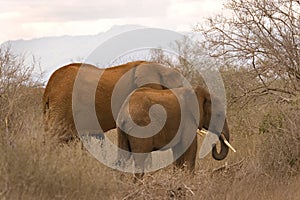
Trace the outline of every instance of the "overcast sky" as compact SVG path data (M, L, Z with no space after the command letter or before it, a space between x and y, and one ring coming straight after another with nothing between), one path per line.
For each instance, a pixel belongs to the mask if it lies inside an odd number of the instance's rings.
M223 6L223 0L92 0L88 1L78 0L69 1L59 0L0 0L0 43L8 40L25 39L47 36L70 35L75 35L96 34L107 30L114 25L137 24L152 27L163 28L178 31L191 31L193 26L205 18L221 11Z

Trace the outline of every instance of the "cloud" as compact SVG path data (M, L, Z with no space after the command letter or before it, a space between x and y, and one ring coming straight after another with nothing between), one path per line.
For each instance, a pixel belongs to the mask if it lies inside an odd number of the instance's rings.
M166 15L166 11L169 5L169 0L162 0L158 1L154 4L151 0L142 1L138 0L129 0L123 1L119 0L99 1L98 0L88 1L77 0L73 1L63 1L59 0L45 1L39 1L33 0L29 1L11 0L0 8L0 13L8 13L17 12L23 17L18 19L25 21L38 22L52 22L75 21L94 20L106 18L135 17L164 16Z
M0 43L7 40L23 38L27 39L35 37L39 37L57 35L67 35L94 34L107 30L113 25L136 24L153 27L184 31L190 31L194 25L202 20L210 14L219 10L223 0L162 0L158 1L148 0L100 0L92 0L88 1L76 0L71 1L55 0L50 1L42 0L29 0L25 1L21 0L0 1L0 24L2 29L0 33Z
M207 17L212 14L216 14L222 10L222 0L202 0L198 1L194 0L185 1L181 0L172 0L172 3L169 8L169 14L172 15L171 13L175 13L179 17L193 17L191 18L198 17Z

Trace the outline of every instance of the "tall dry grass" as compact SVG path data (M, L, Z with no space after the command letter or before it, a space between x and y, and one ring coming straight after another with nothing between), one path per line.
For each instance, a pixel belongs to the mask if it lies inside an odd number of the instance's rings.
M237 148L237 153L230 152L229 156L223 161L219 162L213 160L210 155L201 160L197 160L196 174L188 174L184 171L174 170L172 166L146 175L143 181L134 183L132 175L113 170L103 165L94 158L76 142L66 145L59 145L50 139L43 130L40 98L43 91L38 92L34 89L30 89L27 96L23 96L28 103L22 112L24 114L16 113L19 121L12 124L8 132L2 128L0 143L0 199L298 199L300 193L298 189L300 185L299 166L299 120L298 109L292 105L281 106L278 110L272 107L261 112L248 108L236 113L233 109L229 112L229 121L231 126L232 144Z
M53 138L48 137L43 131L41 105L41 93L35 95L30 90L28 94L32 97L31 101L24 112L24 115L20 115L19 122L13 123L13 127L10 127L8 132L1 130L0 151L0 172L1 176L0 183L0 199L97 199L105 199L109 198L120 197L116 191L123 187L125 188L126 184L118 181L114 172L104 166L82 149L80 143L75 143L68 145L58 145ZM36 99L40 100L36 103L34 103Z
M242 107L239 102L228 106L228 120L231 131L232 144L237 149L237 153L230 152L227 158L220 162L213 160L210 155L201 160L197 159L197 166L194 174L190 174L178 169L174 170L172 166L145 175L144 179L135 183L131 174L116 171L105 166L99 162L76 142L65 145L58 144L44 132L42 121L42 108L41 101L43 90L35 85L21 84L14 88L15 95L8 96L12 93L1 93L0 120L0 199L230 199L273 199L277 200L286 199L299 199L300 195L300 162L300 134L299 97L288 103L272 101L268 98L257 98L255 102ZM235 91L230 89L230 84L225 81L230 100L230 95ZM114 130L109 137L115 139ZM199 138L200 145L203 138Z

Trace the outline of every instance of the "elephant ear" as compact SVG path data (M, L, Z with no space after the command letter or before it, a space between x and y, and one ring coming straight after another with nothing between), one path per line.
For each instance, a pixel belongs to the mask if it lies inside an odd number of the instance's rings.
M202 107L198 106L201 104L202 105L204 100L203 99L199 99L197 95L193 89L191 88L187 88L183 87L185 88L178 88L183 91L181 95L184 103L184 104L180 106L184 106L184 109L182 114L181 112L182 118L185 118L189 120L186 123L192 124L196 126L195 129L196 130L198 126L199 122L199 116L201 119L203 112Z
M212 113L212 103L210 94L207 92L206 94L206 91L203 95L204 100L203 107L204 124L209 124L209 122L204 122L206 121L208 121L206 120L210 121Z
M182 79L180 73L175 70L171 68L168 68L164 66L157 63L146 63L138 66L135 72L135 83L137 87L141 87L145 86L157 89L172 88L180 87L183 86Z
M219 99L219 98L214 95L211 95L207 90L203 89L202 94L202 95L204 99L203 109L204 115L204 120L203 120L206 130L208 127L212 131L216 133L221 133L224 124L225 116L225 108L223 104Z
M199 109L200 115L200 123L201 123L199 127L203 127L204 125L208 125L210 121L211 115L211 107L212 103L211 101L211 97L208 91L204 88L200 86L197 86L194 90L197 96L198 100ZM204 127L207 128L209 127Z

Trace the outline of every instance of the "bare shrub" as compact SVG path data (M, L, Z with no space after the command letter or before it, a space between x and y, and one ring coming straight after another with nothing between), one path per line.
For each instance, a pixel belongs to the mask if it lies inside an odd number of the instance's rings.
M209 70L215 70L219 67L215 61L209 56L204 47L202 42L191 36L186 36L181 40L177 41L172 44L172 48L176 55L167 53L160 49L156 49L151 52L151 56L150 61L161 63L167 66L175 67L192 85L201 85L206 86L202 76L205 72L209 72Z
M40 106L41 96L44 90L41 88L41 84L38 78L33 76L33 70L36 64L29 65L25 64L23 56L12 53L9 46L0 48L0 117L1 121L0 128L11 134L19 131L23 128L24 120L25 120L24 116L31 112L36 113L40 111Z
M221 71L223 76L229 100L228 115L233 146L237 149L237 153L230 152L227 158L220 162L216 162L209 155L202 160L198 160L194 175L180 170L174 170L172 166L145 175L144 180L134 184L132 174L115 171L101 164L86 151L82 147L77 141L66 145L58 145L43 132L41 100L43 90L33 78L30 70L21 73L14 71L15 75L8 79L4 75L0 77L1 81L0 114L1 126L0 133L0 199L276 199L296 199L300 196L299 151L299 96L286 101L273 95L254 96L250 102L238 100L239 96L248 94L252 84L257 84L257 79L253 78L251 73L244 73L246 69L225 67ZM6 66L15 66L11 60L20 61L17 57L1 56L0 62L9 64L1 65L1 70L8 72L11 68ZM25 66L20 63L18 70L24 70ZM114 135L107 135L116 143ZM9 57L12 62L3 62ZM7 51L7 55L14 55Z
M42 121L42 95L44 90L39 81L33 74L34 65L25 65L23 57L12 53L9 48L0 48L0 120L1 124L0 131L0 199L99 199L114 198L119 196L113 192L121 185L114 178L114 172L105 167L93 158L85 151L81 149L80 143L74 143L67 145L59 146L48 137L44 132Z
M261 123L260 128L260 132L263 136L263 145L261 151L261 162L265 172L271 175L276 176L289 176L299 174L300 170L300 138L299 129L300 127L299 106L296 107L287 105L283 106L279 106L274 109L265 115L264 119Z
M219 62L240 68L246 68L249 73L254 74L259 84L254 84L251 89L247 91L247 94L253 93L260 95L274 94L286 98L296 95L296 92L300 90L299 80L300 78L299 41L299 34L300 30L299 21L299 10L300 6L299 1L295 0L288 1L284 0L268 0L258 1L252 0L248 1L238 0L229 0L225 6L231 15L220 15L209 18L206 24L200 24L195 30L201 32L205 38L206 47L209 49L210 55L218 59Z

